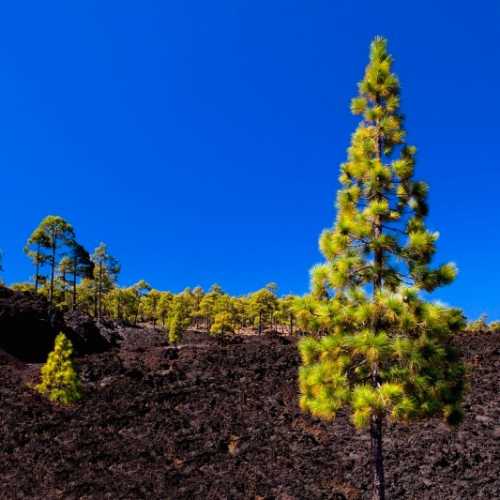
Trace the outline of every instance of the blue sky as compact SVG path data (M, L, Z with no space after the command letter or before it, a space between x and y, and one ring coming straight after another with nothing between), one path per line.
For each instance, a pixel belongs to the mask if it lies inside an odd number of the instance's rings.
M470 2L333 1L265 1L13 2L4 5L0 22L0 163L2 200L0 246L4 254L4 279L8 282L26 280L33 271L21 248L33 228L46 214L59 214L73 223L79 239L89 250L104 240L123 266L120 282L127 285L143 277L159 289L175 289L218 282L231 293L242 294L275 280L283 293L308 291L308 269L321 258L316 246L320 231L333 223L338 171L356 123L348 109L367 60L369 42L377 33L386 36L401 80L408 139L419 148L417 176L430 184L430 227L441 232L437 262L455 260L461 272L455 284L439 290L435 297L462 308L472 318L486 311L491 319L500 318L499 281L500 230L498 200L500 173L498 154L500 5L497 1Z

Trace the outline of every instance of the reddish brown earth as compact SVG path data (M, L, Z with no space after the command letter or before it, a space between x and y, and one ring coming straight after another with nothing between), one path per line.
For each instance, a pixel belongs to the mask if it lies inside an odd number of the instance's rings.
M298 360L294 341L281 337L238 337L222 345L202 334L189 333L179 350L165 346L163 336L150 330L129 329L121 348L77 359L86 394L84 401L69 409L56 408L30 391L24 384L38 372L39 365L25 365L0 351L0 499L77 499L314 499L369 498L368 436L355 432L342 414L334 424L325 424L298 412L296 383ZM400 426L387 428L384 441L389 498L426 499L500 499L500 402L499 398L500 334L480 334L457 338L471 367L470 390L465 402L466 419L458 431L450 431L436 419L410 427Z

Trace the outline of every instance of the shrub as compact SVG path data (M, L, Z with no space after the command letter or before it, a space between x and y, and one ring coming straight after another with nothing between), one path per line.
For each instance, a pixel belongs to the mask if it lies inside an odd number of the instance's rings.
M56 338L54 349L49 355L47 361L41 369L41 382L35 387L38 392L52 401L56 403L65 405L73 403L81 399L81 390L80 383L71 358L72 356L73 348L70 340L61 332Z

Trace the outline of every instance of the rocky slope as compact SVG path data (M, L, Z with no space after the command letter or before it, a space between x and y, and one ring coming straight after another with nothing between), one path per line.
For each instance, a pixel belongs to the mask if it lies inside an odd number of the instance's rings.
M127 329L121 347L77 359L86 394L84 401L69 409L56 408L30 391L25 383L36 376L39 366L22 364L5 354L0 359L0 498L84 499L314 499L369 498L369 441L366 434L355 433L344 414L330 425L301 414L298 408L296 383L298 360L294 339L275 337L237 337L222 345L203 334L190 333L179 348L166 347L161 333L150 330ZM457 337L471 370L465 422L457 431L451 431L437 420L411 426L392 426L386 430L384 441L389 498L422 499L499 499L500 402L499 398L500 334Z

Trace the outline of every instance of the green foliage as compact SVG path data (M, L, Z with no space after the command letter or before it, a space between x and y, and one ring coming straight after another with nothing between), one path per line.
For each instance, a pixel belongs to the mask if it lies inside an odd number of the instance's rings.
M91 256L91 260L94 264L93 271L93 278L90 283L94 293L94 316L100 319L103 314L103 296L107 293L114 287L120 270L120 266L117 260L108 252L107 245L101 242L96 248Z
M485 333L485 332L494 333L500 333L500 321L496 320L488 323L488 318L486 314L482 314L478 319L468 322L465 328L465 331L470 334Z
M176 343L180 341L184 332L191 324L193 307L192 298L189 291L185 289L185 291L174 296L171 304L167 321L168 339L169 343Z
M489 325L489 330L493 333L500 333L500 321L498 320L494 321L492 321Z
M77 301L77 279L92 278L93 264L87 251L76 240L74 229L69 223L59 216L47 216L32 233L26 243L24 250L35 266L34 283L34 290L47 296L51 305L63 309L70 307L75 309ZM43 271L48 265L49 271ZM71 290L71 294L66 293Z
M192 290L192 294L194 302L193 313L193 320L195 321L197 329L199 326L199 324L203 317L200 306L203 299L205 295L205 293L202 287L198 286Z
M49 215L42 220L40 224L33 232L29 238L25 247L25 251L32 260L35 265L35 288L37 291L40 281L40 268L47 264L50 269L50 273L48 295L49 302L52 306L54 302L54 292L55 274L58 263L58 255L65 247L69 247L75 241L75 235L73 227L65 220L59 216Z
M276 284L270 282L266 287L255 292L249 296L247 312L249 318L258 328L259 335L263 332L265 325L271 323L278 308L278 300L276 294Z
M215 314L214 320L209 332L213 335L218 335L223 336L229 333L234 333L235 329L235 323L233 314L228 311L223 311Z
M70 341L63 333L59 333L55 341L54 349L49 355L47 361L41 369L41 382L35 387L38 392L54 402L59 404L66 405L74 403L81 398L81 387L71 358L73 349Z
M94 272L94 265L87 250L75 240L74 240L69 243L69 251L67 256L63 257L59 265L60 270L62 266L64 272L71 274L71 281L72 295L71 304L72 310L77 306L77 283L78 279L92 279ZM63 281L67 281L65 274L63 276Z
M340 189L337 196L337 212L334 227L321 233L319 245L326 261L311 270L311 295L297 299L295 307L298 326L316 334L317 338L305 338L298 344L302 361L299 376L301 409L321 418L332 419L343 406L351 406L353 423L360 429L386 417L396 421L407 421L439 414L451 425L460 421L462 396L464 388L464 367L449 339L465 326L461 311L423 301L420 292L433 290L452 281L457 271L453 263L432 268L431 262L436 250L437 233L425 229L428 185L413 179L416 148L406 143L402 115L399 110L400 95L398 79L392 71L392 57L388 54L386 40L377 37L371 45L370 60L351 108L362 120L353 135L346 162L341 166Z
M10 285L9 284L9 288L16 291L23 292L34 292L35 288L33 284L28 282L21 282L19 283L14 283Z
M137 318L139 306L139 297L137 291L137 289L132 286L123 288L115 287L111 288L103 297L102 302L102 313L106 315L129 324L134 324Z
M486 314L482 314L478 319L468 322L465 329L467 333L477 333L486 332L488 329L487 316Z
M35 266L35 274L34 278L35 284L35 291L37 291L42 277L41 271L41 267L48 262L48 256L42 250L48 248L50 244L47 235L41 226L38 226L29 237L25 246L24 251L31 260Z
M160 297L158 303L158 308L157 310L158 318L162 325L165 326L165 323L169 315L173 302L174 295L170 292L161 292Z
M220 299L224 294L223 290L218 284L214 284L206 294L200 299L199 304L197 310L197 315L205 319L207 329L210 330L211 324L213 323L215 315L217 312L217 304Z
M183 332L181 319L179 312L174 312L169 316L168 323L168 343L173 344L178 343L180 339Z
M292 295L288 295L278 299L278 310L276 316L279 323L287 325L288 329L288 334L292 335L294 332L294 326L297 320L295 309L296 297Z
M414 295L409 302L406 295L380 292L373 302L373 310L378 310L383 319L379 330L375 331L370 326L371 317L358 319L355 306L346 311L352 321L349 329L339 330L340 322L332 328L336 332L319 339L305 338L299 344L302 363L299 376L301 395L301 408L325 419L333 419L340 408L349 403L353 410L353 421L357 427L366 427L374 411L387 416L394 420L404 421L431 416L440 413L446 418L456 416L464 387L464 369L454 348L446 341L452 333L459 331L464 322L458 322L454 311L438 305L426 303ZM377 384L368 386L371 390L369 399L366 386L371 383L373 366L377 366ZM388 398L389 387L392 391Z
M148 293L145 296L141 297L142 310L145 321L152 321L154 327L159 319L159 304L162 294L159 290L154 289L150 289Z

